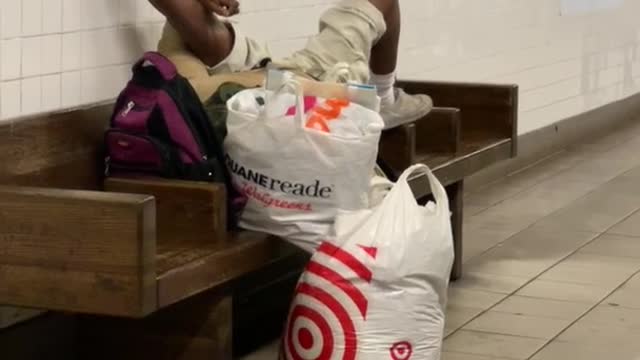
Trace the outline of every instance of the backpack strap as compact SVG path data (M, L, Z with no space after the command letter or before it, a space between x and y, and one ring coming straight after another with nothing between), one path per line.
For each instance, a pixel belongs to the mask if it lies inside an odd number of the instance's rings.
M170 81L174 79L177 75L177 70L174 64L167 58L161 54L157 52L146 52L143 56L138 62L134 64L133 69L134 73L140 70L145 67L152 66L155 68L165 81Z

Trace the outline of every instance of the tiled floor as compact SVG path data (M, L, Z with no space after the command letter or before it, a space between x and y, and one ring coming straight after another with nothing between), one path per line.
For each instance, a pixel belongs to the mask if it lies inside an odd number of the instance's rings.
M502 359L563 360L640 359L640 222L640 121L605 136L574 147L466 196L465 243L465 277L451 286L443 360L498 360ZM246 360L276 360L275 346L269 346Z

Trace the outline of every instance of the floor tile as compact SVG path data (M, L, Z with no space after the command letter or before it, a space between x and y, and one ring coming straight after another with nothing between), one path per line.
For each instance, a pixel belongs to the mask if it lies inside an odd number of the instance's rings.
M482 228L497 229L514 232L518 232L523 230L530 226L540 219L547 215L550 211L523 208L524 204L516 205L509 203L507 204L499 204L484 211L474 216L468 217L466 223L476 228Z
M633 175L640 170L640 162L635 167L620 175L603 185L612 189L618 192L625 194L631 198L637 200L640 198L640 192L638 192L639 186L637 181L638 177Z
M607 286L599 286L579 284L539 280L535 280L517 293L515 295L566 301L579 302L593 304L598 303L606 297L615 289L615 285Z
M535 185L535 182L528 184L510 176L508 176L486 186L484 186L467 195L465 199L465 204L471 204L475 206L481 206L488 208L502 202Z
M640 288L640 274L636 274L627 281L624 285L626 287L636 288Z
M608 234L604 234L593 241L578 252L583 253L587 253L607 256L622 257L630 257L640 259L640 237L634 237Z
M517 230L507 229L487 228L469 225L465 225L463 229L464 238L463 261L466 261L481 254L507 240L518 232Z
M489 206L481 205L474 205L467 202L465 198L464 209L464 215L467 216L472 216L477 214L487 209L488 207Z
M640 309L630 309L617 306L603 305L598 307L586 315L559 336L557 340L579 344L623 345L627 343L636 342L640 335Z
M594 233L574 231L551 231L544 229L529 228L520 232L513 236L499 248L495 249L525 258L556 259L565 257L593 240L598 235Z
M507 296L504 294L494 293L483 291L458 288L449 288L448 307L461 308L472 308L486 310L490 308L497 303L504 299Z
M565 320L522 315L490 311L483 314L465 326L463 330L469 330L518 336L545 339L549 340L555 337L564 329L570 325L573 320Z
M569 170L563 175L566 181L589 179L589 181L606 181L619 176L631 170L640 165L640 158L628 155L636 153L639 149L640 143L637 138L621 144L606 151L593 153L589 160L574 167Z
M565 181L588 181L598 185L602 185L611 180L623 174L636 166L638 162L630 160L628 156L613 158L615 155L611 151L604 154L597 154L590 160L576 166L560 174L561 178Z
M553 176L576 165L581 162L585 161L585 156L574 153L570 155L564 152L562 152L551 156L495 182L481 188L468 195L465 201L471 204L488 207L498 204L534 187L543 181L549 179Z
M623 285L607 298L605 300L603 303L612 305L635 309L640 309L640 287L635 287L627 285Z
M514 360L512 359L504 358L500 358L493 356L488 356L473 354L469 354L450 352L444 352L442 356L441 360Z
M598 325L586 322L578 322L572 326L560 335L556 340L571 343L576 347L581 347L587 344L591 344L605 346L623 346L627 343L633 342L640 338L640 331L623 327L610 325Z
M603 256L594 254L582 253L577 253L572 255L544 273L538 278L541 280L547 280L561 282L566 282L580 284L611 286L616 287L624 283L640 269L640 261L630 258Z
M546 216L567 205L591 191L597 186L587 182L571 181L573 182L547 180L524 192L504 202L498 204L486 210L475 216L468 218L467 223L482 227L516 230L522 230L535 223Z
M620 178L640 179L640 166L637 166L633 168L621 175L620 174Z
M558 231L551 231L544 229L529 228L513 236L507 241L468 261L465 266L467 272L495 274L527 278L531 279L537 276L596 237L596 234L584 232Z
M559 259L523 258L506 253L500 249L492 249L483 254L468 261L466 265L469 270L476 273L482 273L499 275L504 274L510 274L514 276L533 279L541 273L553 265Z
M493 274L468 272L463 275L463 278L451 284L452 288L459 288L506 294L512 294L531 280L528 278Z
M462 330L457 332L447 339L444 344L444 348L445 352L454 352L483 355L498 357L503 357L513 359L526 359L533 354L545 344L547 340L515 336L479 332L473 331Z
M615 186L611 186L604 184L585 196L539 221L535 226L566 230L580 230L592 232L603 232L626 218L640 208L640 197L636 196L630 196L627 191L622 191Z
M616 225L611 228L607 233L613 234L617 234L638 237L640 237L640 210L623 221Z
M565 259L561 262L564 263L582 266L593 266L603 268L603 267L610 268L623 269L627 270L633 268L640 268L640 262L633 258L627 257L611 256L581 252L584 247ZM586 247L593 243L591 241ZM599 240L599 237L593 240Z
M610 325L623 327L640 331L640 309L632 309L619 306L605 305L599 305L583 317L580 321L583 322L587 322L598 325Z
M511 296L492 308L492 311L548 318L552 319L569 320L576 320L590 309L593 305L589 304L529 297L519 296Z
M636 346L612 346L591 344L586 344L578 346L574 343L570 343L558 341L553 341L546 346L534 356L530 360L601 360L605 359L614 360L637 360L639 352Z
M445 326L444 330L444 334L443 338L445 339L449 337L455 333L459 328L449 327Z
M595 324L587 322L578 322L572 326L560 335L556 340L574 344L574 347L581 347L587 344L594 345L624 347L626 344L636 342L640 335L640 331L619 326L609 325Z
M472 308L452 306L448 306L446 314L445 336L447 336L461 328L466 324L483 312L487 309Z

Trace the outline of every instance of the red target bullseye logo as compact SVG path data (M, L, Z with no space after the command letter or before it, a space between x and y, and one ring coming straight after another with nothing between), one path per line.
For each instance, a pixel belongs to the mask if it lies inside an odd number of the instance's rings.
M413 349L412 345L408 342L401 342L393 345L390 350L392 360L410 360L413 353Z
M372 272L354 255L329 243L325 243L316 251L322 256L315 256L307 267L302 281L298 286L294 303L290 313L282 348L283 357L288 360L355 360L358 349L358 339L357 322L367 320L368 300L356 284L369 284L372 279ZM358 255L375 259L376 251L370 248L361 248Z

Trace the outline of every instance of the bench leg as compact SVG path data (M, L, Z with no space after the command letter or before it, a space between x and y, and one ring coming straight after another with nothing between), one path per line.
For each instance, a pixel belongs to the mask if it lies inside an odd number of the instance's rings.
M463 208L464 186L464 181L462 180L451 185L446 188L449 199L452 216L451 220L455 254L455 260L451 276L451 281L456 281L462 277L463 267L462 257L463 253Z
M205 293L163 310L144 319L137 320L96 317L86 317L81 320L80 335L80 359L121 360L135 359L172 360L232 360L232 298L226 294Z

